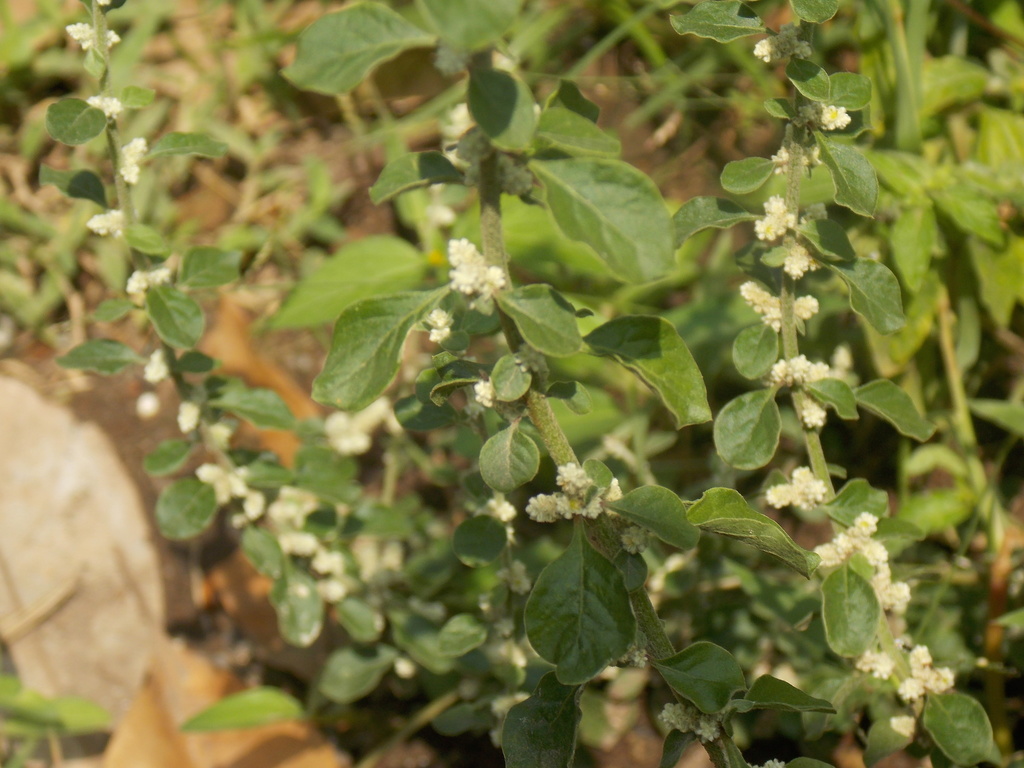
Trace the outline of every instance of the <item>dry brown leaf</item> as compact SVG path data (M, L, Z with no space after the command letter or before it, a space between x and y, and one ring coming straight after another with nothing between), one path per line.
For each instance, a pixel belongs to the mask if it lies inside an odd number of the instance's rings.
M179 733L176 726L227 695L242 690L242 683L231 673L217 668L202 656L188 649L182 642L166 642L156 657L149 679L107 747L103 768L255 768L339 768L348 765L313 726L300 722L283 722L252 729L192 734Z
M310 418L321 414L320 408L290 374L258 353L253 346L249 329L251 321L245 310L227 295L221 295L215 323L203 339L202 348L205 353L219 360L222 373L243 377L250 386L272 389L280 395L295 416L300 419ZM260 442L263 447L276 453L284 464L290 465L300 445L298 438L291 432L265 430L260 432Z
M163 633L164 609L158 560L138 493L108 437L95 425L77 421L69 410L49 402L24 383L0 376L0 532L0 613L14 664L24 684L46 695L74 695L88 698L107 708L117 718L126 711L143 679L157 639Z

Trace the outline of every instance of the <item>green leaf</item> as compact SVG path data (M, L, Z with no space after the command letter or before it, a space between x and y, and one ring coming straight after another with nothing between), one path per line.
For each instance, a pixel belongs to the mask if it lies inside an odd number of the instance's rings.
M906 286L914 293L921 288L929 269L938 238L938 227L933 207L929 205L903 207L892 225L889 238L893 261Z
M955 184L948 187L929 191L931 197L939 211L952 220L958 229L964 232L976 235L988 243L998 248L1002 248L1005 237L998 202L976 187Z
M600 112L599 107L584 96L576 84L569 80L560 80L558 88L549 96L545 105L547 109L558 107L564 108L581 116L593 123L597 122Z
M251 423L259 429L276 429L285 430L294 428L295 419L288 407L279 395L272 390L263 388L250 388L236 379L226 386L208 403L212 406L227 411Z
M513 402L526 394L532 382L532 376L528 370L524 370L516 360L516 356L509 354L501 357L495 364L491 372L490 379L495 389L497 399L504 402Z
M187 349L195 347L203 333L205 325L205 319L201 308L195 301L180 291L170 286L161 285L150 288L146 293L145 305L146 311L158 335L164 342L173 347Z
M526 342L541 353L555 357L565 357L574 354L582 349L582 339L579 332L573 307L563 296L547 284L531 284L495 294L500 307L513 321Z
M123 343L108 339L95 339L86 342L74 348L65 355L57 358L57 363L62 367L67 369L90 370L106 375L114 374L131 365L138 364L146 361Z
M177 360L171 361L172 369L179 372L186 373L208 373L216 367L217 361L210 357L202 353L195 350L190 350L179 356Z
M717 713L724 709L734 694L745 689L745 679L741 668L731 653L713 643L702 641L691 644L687 649L667 658L654 661L654 665L671 688L694 704L698 709L707 714Z
M506 768L567 768L573 764L577 741L577 731L582 714L579 703L583 687L575 685L562 685L553 673L549 672L542 677L532 695L509 710L502 729L501 742Z
M447 44L456 50L470 52L491 44L500 39L516 19L523 0L489 0L485 4L474 0L418 0L417 4L434 29Z
M157 502L155 514L159 529L165 537L176 540L191 538L205 531L212 522L217 511L217 504L213 487L194 478L185 478L176 481L162 491Z
M189 719L181 726L181 730L187 732L199 732L260 727L271 723L301 719L305 716L302 704L293 697L274 687L257 687L228 696Z
M819 131L814 132L822 161L828 169L832 177L835 188L835 202L846 207L855 212L868 217L872 216L877 202L878 190L877 178L873 167L860 151L851 146L836 143Z
M748 212L736 203L725 199L705 196L690 199L673 215L674 233L674 242L677 248L684 244L691 236L704 229L713 228L721 229L730 227L738 223L756 220L759 216Z
M362 410L375 400L391 382L398 370L403 346L410 329L435 307L448 290L446 286L435 291L402 293L358 301L344 310L336 323L331 348L322 371L314 381L313 396L317 401L350 411Z
M858 415L855 396L852 388L844 381L832 378L827 378L814 382L803 384L804 389L821 402L832 407L843 420L858 420Z
M388 615L395 643L415 661L432 673L440 675L448 673L455 664L453 659L441 653L439 647L439 628L434 623L420 615L409 611L392 610Z
M64 696L50 700L49 705L59 722L58 732L63 735L71 735L93 733L110 730L112 718L109 712L99 705L89 700L73 696Z
M621 575L614 565L593 549L586 539L582 526L576 524L572 541L564 553L542 571L525 606L525 621L528 640L540 656L556 666L556 677L565 685L581 684L592 678L627 651L635 638L636 623Z
M764 323L758 323L741 331L737 336L733 344L732 353L734 365L739 373L747 379L757 380L766 375L778 359L779 351L779 334Z
M995 424L1007 431L1020 437L1024 437L1024 404L992 399L976 399L968 400L969 409L977 416L987 421Z
M714 422L713 435L716 449L724 461L739 469L757 469L767 464L775 455L781 431L781 418L775 398L775 390L770 388L752 391L733 399L722 408Z
M384 675L391 669L398 654L397 649L385 644L379 644L370 649L349 647L334 651L327 659L317 683L317 690L331 701L340 704L349 704L362 698L377 688Z
M700 531L687 520L686 507L676 494L666 488L658 486L645 486L634 490L609 506L619 514L634 523L650 530L663 541L682 550L687 550L696 546Z
M580 415L587 415L592 409L592 399L589 393L581 383L573 381L569 382L560 381L551 383L546 393L547 397L562 401L571 412Z
M480 451L479 462L481 475L486 483L495 490L504 493L509 493L533 478L539 469L539 450L533 440L521 432L517 421L490 437L484 444Z
M528 86L517 77L503 70L493 69L471 69L467 99L470 112L474 120L497 147L507 150L522 150L530 145L538 122L533 96Z
M621 151L621 145L618 139L598 127L591 119L567 108L559 106L549 106L540 116L535 137L536 143L542 147L560 150L572 154L617 157Z
M930 438L936 427L920 415L909 395L888 379L879 379L857 387L854 391L858 404L890 423L902 434L922 442Z
M454 532L452 544L453 550L460 561L472 568L483 567L495 561L508 543L508 534L504 525L490 515L479 515L461 522Z
M856 253L843 227L830 219L815 219L799 226L797 230L818 253L826 261L852 262L857 258Z
M650 178L635 168L621 161L601 158L569 158L531 161L530 168L545 186L548 209L565 237L588 244L619 278L633 282L645 282L663 277L675 267L675 256L671 223L658 190Z
M152 104L156 95L154 90L133 85L129 85L123 89L119 98L123 106L127 109L139 109L144 108Z
M665 739L662 755L661 759L659 763L659 768L675 768L686 748L696 740L696 734L689 732L684 733L677 730L671 730Z
M830 90L828 103L832 105L845 108L849 110L859 110L869 106L872 90L870 78L860 74L851 72L839 72L830 76Z
M336 605L339 622L345 630L356 642L365 643L374 643L379 639L383 626L383 621L369 604L359 598L347 597Z
M911 524L926 535L948 530L962 523L972 515L976 501L966 489L935 489L911 495L899 508L898 517L899 522Z
M227 251L212 247L195 247L185 253L178 275L178 286L190 288L208 288L220 286L238 280L240 276L241 253L237 251Z
M164 257L170 254L170 249L163 237L155 229L143 224L133 224L125 228L124 236L126 241L131 248L145 254Z
M623 549L618 552L613 559L613 563L620 572L627 592L631 593L643 587L646 582L648 574L648 568L646 562L641 554L633 554Z
M433 45L436 37L413 25L381 3L373 2L361 2L320 18L300 34L294 62L282 71L283 76L300 88L330 95L344 94L363 81L371 69L408 49Z
M857 478L846 483L833 499L817 508L827 513L834 520L846 526L852 525L857 516L864 512L868 512L880 518L886 516L888 512L888 494L884 491L873 488L865 479Z
M942 694L929 694L926 699L921 723L941 750L954 764L967 766L983 762L990 762L999 766L1003 761L994 741L992 728L984 709L976 700L964 694L955 692Z
M82 199L91 201L103 208L107 207L106 191L100 178L93 171L83 170L73 170L61 171L44 164L40 166L39 177L40 185L52 184L68 197L76 199Z
M729 162L725 167L721 175L721 185L726 191L736 194L749 194L763 186L774 173L775 165L771 160L758 157L750 157L742 160Z
M127 299L107 299L100 304L93 313L93 319L98 322L113 322L120 319L128 314L132 310L137 306L131 301Z
M298 570L287 572L275 581L270 593L270 600L277 612L279 629L283 638L291 644L300 647L309 647L319 635L323 625L324 609L323 602L318 592L316 582L309 574Z
M284 554L276 536L266 529L255 526L248 526L243 530L241 538L241 548L245 555L258 572L273 579L278 579L283 572L284 564Z
M1024 628L1024 608L1020 608L1009 612L996 619L995 623L1001 626L1013 628L1017 629Z
M802 548L795 543L777 522L750 507L741 495L733 489L723 488L712 488L705 492L700 499L686 510L688 519L700 529L745 542L776 559L805 577L809 577L821 561L819 556Z
M825 627L826 639L831 649L841 656L852 657L858 656L871 648L875 641L882 610L873 586L847 562L826 577L822 585L822 617Z
M586 336L584 340L594 354L611 357L634 373L655 392L672 415L676 428L707 421L711 418L703 378L689 350L673 325L663 318L651 316L624 316L605 323Z
M406 153L386 165L375 184L369 190L371 201L378 205L405 191L440 183L462 183L463 176L442 152L429 151L416 153Z
M800 690L789 683L769 675L762 675L754 683L742 699L732 700L732 709L738 712L745 712L757 709L770 709L778 711L799 712L817 712L834 713L835 710L829 701L814 697Z
M195 155L212 158L218 158L224 156L228 150L228 144L215 140L204 134L192 133L172 132L164 135L156 142L146 155L147 159L164 156Z
M453 657L460 657L480 646L487 640L487 627L471 614L462 613L452 616L441 629L438 640L440 652Z
M373 235L345 245L330 257L317 269L299 283L273 320L275 327L296 327L312 325L336 320L341 313L355 302L388 293L416 288L421 284L427 261L419 250L403 239L388 235ZM367 269L367 264L372 264L374 269Z
M807 60L796 58L792 58L786 66L786 76L803 96L815 102L830 103L830 80L828 75L822 68Z
M888 718L882 718L873 722L868 733L863 756L865 765L869 768L883 758L907 747L913 740L913 736L908 737L895 731L891 726Z
M725 43L743 37L766 32L765 28L759 16L750 8L743 3L733 0L701 1L687 13L670 17L673 29L680 34L691 34Z
M789 0L795 14L800 18L811 23L819 24L829 20L838 12L838 0Z
M143 462L143 468L150 476L162 476L174 473L183 466L192 448L192 444L184 440L167 440L160 443L153 452L147 455Z
M848 286L851 307L868 321L874 329L883 334L888 334L900 330L905 324L900 290L897 278L884 264L867 258L858 258L851 262L825 263L826 267L839 276Z
M102 133L107 125L107 119L102 111L89 105L83 100L72 98L64 98L50 105L47 110L45 122L48 133L55 140L68 145L81 145Z

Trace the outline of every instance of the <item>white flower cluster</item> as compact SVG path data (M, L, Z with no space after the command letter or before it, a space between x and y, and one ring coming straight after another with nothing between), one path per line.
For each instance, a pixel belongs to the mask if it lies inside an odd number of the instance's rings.
M839 534L833 541L816 547L815 551L822 559L821 563L822 567L832 567L840 565L856 553L861 553L876 570L871 582L877 594L883 609L899 614L904 613L911 597L910 586L904 582L893 582L889 562L889 553L881 543L871 538L877 530L878 519L870 513L861 513L847 530Z
M799 409L799 418L806 429L820 429L824 427L827 421L827 411L816 399L805 393Z
M896 733L906 738L913 738L916 730L916 719L912 716L908 715L890 716L889 723L890 728Z
M401 432L401 427L394 415L390 402L385 398L379 398L366 408L356 413L335 412L327 417L324 424L325 433L330 446L341 455L349 456L365 454L372 446L372 434L383 424L393 433Z
M70 37L80 45L83 51L88 51L97 46L97 39L95 30L91 24L85 23L76 23L65 27L66 31ZM112 30L108 30L106 34L106 47L108 50L118 43L121 39L117 33Z
M142 304L146 293L151 287L169 284L173 275L168 267L159 267L150 271L138 270L132 273L127 282L125 291L135 304Z
M524 563L518 560L514 560L506 567L499 570L496 574L499 580L505 583L511 592L522 595L529 593L532 586Z
M484 507L485 512L499 521L506 524L513 521L517 513L515 507L509 502L503 498L496 497L489 500Z
M441 126L442 139L445 145L455 144L474 124L467 104L463 102L451 108Z
M504 272L500 266L489 265L474 244L465 238L448 241L448 257L452 267L449 273L451 289L469 296L478 296L486 300L491 298L495 292L505 287L506 282Z
M493 408L496 398L496 391L492 382L488 379L482 379L475 383L473 389L475 401L484 408Z
M795 56L799 58L807 59L811 57L813 52L809 43L799 39L799 30L795 24L784 24L776 35L770 36L758 42L754 48L754 55L766 63L771 64Z
M195 430L199 424L201 413L200 407L197 403L185 400L180 404L177 416L177 423L182 433L188 434Z
M807 467L798 467L791 472L790 482L776 485L769 488L766 494L766 500L772 507L779 508L791 505L805 509L814 509L826 499L828 492L826 484L815 476L811 469Z
M774 165L773 173L777 175L781 175L786 173L792 161L791 153L784 145L770 158ZM803 168L808 169L815 167L821 163L820 154L820 148L816 145L809 151L804 151L800 153L800 163Z
M143 376L145 381L151 384L156 384L166 379L170 373L166 355L163 349L159 348L152 353L145 367Z
M819 362L815 363L809 362L804 354L793 358L776 362L769 373L768 378L769 383L774 386L787 386L791 387L818 381L831 376L832 372L828 364Z
M666 727L686 733L694 733L702 743L712 742L719 737L721 732L721 720L716 716L702 713L696 708L677 703L666 704L659 716L659 718Z
M793 244L789 249L789 251L784 261L783 268L785 272L795 279L798 279L808 272L815 271L820 268L818 264L812 257L807 248L799 244Z
M125 224L125 217L121 210L113 209L101 214L97 214L91 217L86 223L88 229L98 235L105 236L121 237Z
M796 227L798 219L796 214L790 211L787 207L784 198L778 195L773 195L764 203L765 217L755 222L755 232L759 240L768 241L774 241L784 236L787 231Z
M198 467L195 474L200 481L212 486L218 505L226 505L234 498L243 499L243 512L232 517L232 524L236 527L240 528L260 518L266 506L266 501L262 492L250 489L246 484L243 470L227 469L216 464L206 463Z
M907 703L913 703L929 693L943 693L952 688L955 680L953 671L946 667L934 667L931 655L927 646L921 645L910 650L909 657L912 675L901 682L897 691L898 695Z
M781 330L782 320L781 300L771 294L754 281L747 281L741 285L739 291L741 296L748 305L762 317L763 322L777 332ZM799 319L807 321L819 311L819 301L814 296L802 296L796 298L794 302L794 315Z
M776 759L769 759L763 764L759 766L755 765L751 765L750 768L785 768L786 764L784 761Z
M855 662L855 668L860 671L869 674L878 679L885 680L889 679L892 675L895 669L895 662L889 654L879 651L865 651Z
M432 185L429 190L431 197L431 202L425 207L425 216L431 227L438 228L449 227L456 222L457 215L454 209L441 200L441 195L444 188L440 185Z
M130 185L138 184L140 172L140 167L139 163L148 151L148 142L143 138L136 138L121 148L121 163L119 171L126 183Z
M99 96L92 96L86 100L88 105L96 108L102 111L108 120L114 119L121 114L124 108L122 103L117 97Z
M811 103L800 108L799 117L799 122L807 126L820 128L829 131L843 129L851 123L851 117L847 112L846 108L833 105L825 105L818 103Z
M608 488L602 492L592 492L593 482L584 469L574 461L558 467L556 482L561 489L561 493L549 494L540 494L530 499L526 508L527 516L538 522L553 522L560 518L571 519L575 514L588 518L596 518L603 510L603 503L616 501L622 497L622 492L617 479L613 479Z
M143 420L147 420L155 417L160 412L160 398L153 392L143 392L138 398L136 402L136 413L139 418Z

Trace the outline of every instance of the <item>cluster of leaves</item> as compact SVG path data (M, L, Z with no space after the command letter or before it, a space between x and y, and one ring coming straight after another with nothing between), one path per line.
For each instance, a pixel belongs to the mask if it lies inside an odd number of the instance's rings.
M141 307L128 299L109 300L96 311L104 322L141 312L154 328L180 395L200 409L200 429L161 445L145 464L154 476L175 475L201 446L271 505L295 488L315 499L298 532L314 537L321 549L341 557L349 594L325 600L312 558L284 548L274 525L244 525L240 544L257 568L275 581L272 597L285 638L299 646L312 643L327 621L337 621L348 636L317 678L314 705L335 713L366 696L409 658L424 694L464 699L433 720L443 734L486 731L506 704L532 694L510 709L500 739L509 765L570 765L598 676L630 655L648 660L664 682L650 684L652 703L672 698L723 728L704 745L717 765L745 766L740 750L755 712L767 709L804 722L806 736L849 729L865 708L873 724L866 741L872 762L912 742L889 727L893 692L874 690L833 656L851 658L875 646L883 611L863 567L849 562L826 576L820 596L801 583L777 587L742 564L729 542L740 541L806 578L819 558L796 544L777 522L713 476L688 493L659 484L640 445L629 461L606 454L580 463L598 494L619 480L629 491L594 520L575 517L570 540L518 521L513 532L489 514L466 515L508 495L521 508L528 496L550 484L554 468L577 462L573 418L600 420L603 393L588 393L583 380L612 361L656 397L647 412L665 413L675 430L711 420L704 378L677 325L654 313L601 317L599 303L556 280L513 285L512 276L553 273L544 256L524 260L515 231L503 238L501 208L545 224L560 249L583 248L602 276L642 284L674 274L678 251L716 231L761 218L730 198L697 197L670 216L654 182L619 157L620 142L597 126L598 110L569 80L553 83L541 103L520 74L493 66L491 52L522 12L519 0L496 2L421 0L404 15L379 2L359 2L317 21L299 38L296 59L283 75L300 88L336 95L348 93L381 64L411 49L434 48L465 65L464 94L473 124L454 150L401 154L386 167L369 194L377 203L406 199L436 185L478 187L481 221L464 232L481 240L484 259L508 278L491 296L468 295L429 275L415 248L392 237L356 244L294 295L281 324L307 324L337 317L331 348L312 394L324 404L355 413L372 406L401 372L413 383L393 407L406 434L391 435L386 455L397 466L416 466L430 483L444 488L445 504L363 488L356 460L337 454L321 421L297 422L275 394L210 374L217 363L194 349L204 329L202 310L190 292L228 284L239 277L239 252L196 248L182 256L172 283L149 288ZM1005 244L991 188L978 199L950 192L941 173L906 174L924 163L910 153L872 150L883 190L866 155L849 142L864 133L872 81L794 58L784 69L795 98L767 100L767 113L790 123L786 140L817 151L835 190L828 199L855 214L871 216L878 202L904 206L891 222L892 255L900 278L878 260L861 256L866 225L841 226L838 217L801 222L792 235L825 268L815 287L845 286L851 311L864 318L881 377L860 385L833 376L793 388L793 399L813 397L844 420L858 419L858 407L922 442L935 432L905 390L889 379L886 356L904 367L924 342L942 289L929 260L943 236L976 236L991 249ZM768 673L747 684L748 640L695 619L677 653L662 629L680 630L683 605L694 605L693 584L669 583L680 552L691 582L709 584L726 568L757 603L744 618L771 627L774 643L815 686L810 696ZM726 465L746 473L771 464L786 433L817 441L816 430L794 428L777 384L741 394L722 407L713 426L714 447ZM959 692L928 695L915 747L945 766L994 759L990 725L977 701ZM156 511L163 532L176 540L202 534L225 506L242 515L241 497L225 502L210 483L189 476L168 485ZM768 31L750 7L732 2L704 2L671 21L676 31L726 42ZM294 698L259 688L228 700L189 723L193 729L229 727L294 716L305 711ZM227 415L263 428L295 430L305 442L291 468L269 455L218 446L209 431ZM741 330L732 346L734 368L747 380L759 382L777 361L795 356L785 336L760 322ZM106 134L117 148L117 124L83 101L63 98L47 113L47 129L56 140L75 146ZM146 361L140 353L114 340L96 338L61 358L64 365L109 374ZM887 518L887 494L853 478L819 511L845 528L863 511ZM952 522L931 508L881 521L879 534L895 553ZM738 253L740 269L778 294L791 290L781 272L785 249L756 241ZM412 369L403 354L407 337L440 309L451 319L450 331L426 370ZM772 183L776 163L753 157L726 165L720 186L742 200ZM136 269L158 268L172 252L156 230L130 220L123 233ZM107 190L95 172L42 170L40 181L107 208ZM798 110L809 103L841 107L854 113L848 127L829 133L805 127ZM169 134L147 154L223 154L224 146L199 135ZM975 413L1020 434L1019 405L984 399L970 402ZM793 0L792 11L809 26L832 19L837 3ZM982 283L1016 262L978 247L971 252ZM620 535L634 525L657 540L643 556L626 550ZM671 765L696 734L675 730L666 735L664 765ZM994 292L983 299L1006 327L1017 295ZM932 298L927 310L913 303L904 317L899 278ZM967 459L953 456L977 500L988 486ZM153 94L132 86L120 95L127 108L143 108ZM472 408L473 392L480 385L493 385L492 407ZM514 589L507 573L524 562L532 589ZM399 565L366 569L397 544ZM103 82L109 62L90 54L86 65ZM660 576L659 616L651 606L652 570ZM382 271L366 280L362 262L381 257ZM442 470L423 455L424 446L445 456ZM437 537L439 519L452 528L451 540Z

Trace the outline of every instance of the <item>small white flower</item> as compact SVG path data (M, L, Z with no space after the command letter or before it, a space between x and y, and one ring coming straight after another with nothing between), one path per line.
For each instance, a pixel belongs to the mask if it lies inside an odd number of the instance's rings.
M204 463L197 468L195 474L199 480L213 487L218 505L225 505L233 498L245 498L250 491L243 480L233 471L211 463Z
M647 547L649 543L649 536L646 530L638 526L630 526L621 533L621 542L623 549L632 554L638 554L644 551Z
M774 166L773 173L778 175L785 174L791 160L790 153L786 147L781 147L776 154L771 157L771 160Z
M486 512L493 517L503 523L509 523L513 521L517 513L515 507L505 499L491 498L485 506Z
M798 319L809 320L819 311L819 302L814 296L802 296L796 298L794 302L794 314Z
M137 304L141 305L144 300L146 292L151 287L168 284L171 280L172 275L170 269L166 267L160 267L150 271L138 270L132 273L127 282L125 290L129 297Z
M340 602L348 595L348 588L346 584L340 580L336 579L325 579L317 583L317 589L322 599L326 602L333 604Z
M467 238L448 241L448 255L452 268L449 273L450 285L451 289L469 296L477 296L487 300L506 285L504 271L500 266L489 265L476 247Z
M544 523L553 522L563 516L563 510L559 500L560 494L540 494L531 498L527 504L526 512L529 517L537 522Z
M860 671L870 674L876 678L884 680L889 679L893 674L895 667L895 663L891 657L886 653L877 651L868 651L858 657L855 663L855 667Z
M766 241L773 241L782 237L788 230L797 227L797 218L796 214L788 210L784 199L780 196L774 194L764 205L766 216L755 222L755 231L759 239Z
M609 486L603 493L603 500L610 503L622 499L623 495L619 482L617 478L613 478Z
M426 325L430 328L429 339L432 343L441 343L450 337L453 320L452 315L443 309L437 308L429 313L426 319Z
M153 418L159 413L160 407L160 401L157 395L152 392L145 392L139 396L136 402L136 411L137 415L140 419L147 420Z
M851 118L844 107L839 107L832 105L826 105L821 108L819 119L824 130L833 130L842 129L848 126L851 122Z
M359 455L367 452L372 444L372 434L383 424L393 432L402 430L395 419L392 407L387 398L380 398L363 410L355 413L336 412L327 417L324 426L328 442L334 450L343 455Z
M401 656L394 661L394 669L395 673L399 678L408 679L415 677L417 669L415 663L407 657Z
M778 33L761 40L754 46L754 56L768 64L775 63L794 56L801 58L809 58L813 52L809 43L799 39L799 29L793 24L785 24L780 29Z
M464 102L457 105L450 110L442 124L441 129L443 141L447 144L452 144L458 141L474 124L467 104Z
M799 413L800 420L806 429L820 429L824 427L827 421L827 411L822 405L812 398L808 396L805 397Z
M826 484L815 476L811 469L807 467L798 467L792 471L790 482L773 486L766 492L766 499L771 506L779 508L791 505L805 509L813 509L823 502L827 496L828 490Z
M323 549L319 549L311 562L311 566L316 572L324 575L339 576L343 575L345 570L345 562L343 554L339 551Z
M164 380L168 377L170 372L166 355L163 349L159 348L152 353L144 369L143 377L145 381L151 384L156 384Z
M593 483L586 471L579 465L573 462L558 466L556 482L566 495L578 499L583 499Z
M783 267L784 271L795 279L798 279L808 272L813 271L818 269L818 264L812 259L809 251L803 245L795 244L790 249L785 259Z
M115 209L116 210L108 210L106 213L93 215L86 223L87 228L96 234L103 236L121 237L125 226L125 218L123 212Z
M230 440L234 432L234 428L229 424L225 422L218 422L208 427L208 436L215 446L221 450L227 450L230 444Z
M830 376L831 370L827 363L812 363L802 354L796 357L776 362L773 366L768 376L768 380L771 385L792 387L815 382Z
M86 100L89 105L102 111L108 120L114 119L121 114L124 108L122 102L115 97L101 96L93 96Z
M496 391L493 383L489 380L479 380L474 385L474 398L478 404L485 408L490 408L494 406L496 395Z
M96 36L94 28L90 24L84 23L77 23L69 25L65 28L69 36L80 45L83 51L88 51L96 47ZM106 46L108 50L120 41L119 34L109 29L106 34Z
M532 586L524 563L515 559L507 568L500 569L497 573L497 577L509 587L510 591L516 594L525 594L529 593Z
M266 498L262 492L254 490L249 490L245 496L243 502L243 514L248 521L256 521L263 515L266 505Z
M314 493L290 486L285 486L280 489L277 499L267 508L267 514L273 524L279 528L286 529L298 529L305 523L306 517L318 507L318 499Z
M121 160L120 173L127 184L132 185L137 184L140 174L140 161L148 151L148 144L144 138L136 138L121 148Z
M278 539L282 550L285 554L293 554L302 557L307 557L315 554L319 546L319 542L316 536L311 533L300 531L287 531L278 535Z
M182 432L187 434L192 432L198 427L201 413L199 405L190 401L184 401L180 404L177 417L177 421L179 428Z

